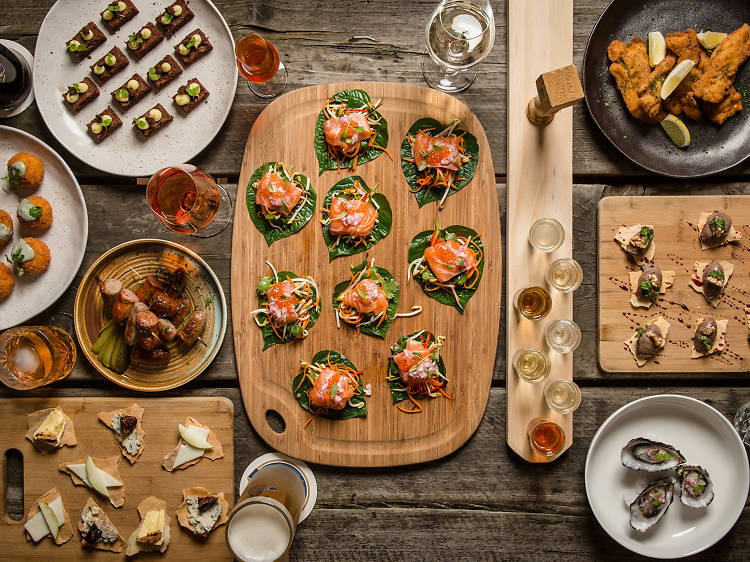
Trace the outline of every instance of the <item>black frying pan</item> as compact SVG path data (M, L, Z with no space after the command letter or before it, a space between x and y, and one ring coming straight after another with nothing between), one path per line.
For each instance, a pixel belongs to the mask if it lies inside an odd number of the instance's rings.
M648 125L632 117L628 111L608 67L607 47L615 38L627 42L637 35L648 43L648 32L660 30L663 34L692 28L697 32L708 30L730 33L746 22L750 24L750 0L613 0L600 17L591 34L584 54L583 81L587 107L594 121L602 132L626 157L649 171L677 178L694 178L718 173L738 164L750 156L750 60L741 68L734 85L743 96L743 110L719 126L704 118L699 122L695 122L683 115L679 116L690 130L691 146L681 149L676 147L659 124Z

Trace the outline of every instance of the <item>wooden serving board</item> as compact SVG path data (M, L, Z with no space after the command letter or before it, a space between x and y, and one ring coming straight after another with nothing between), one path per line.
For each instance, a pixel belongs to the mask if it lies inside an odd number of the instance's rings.
M481 420L489 394L499 327L502 263L500 221L490 149L483 128L468 107L449 95L410 84L360 82L328 84L296 90L274 101L257 119L250 133L243 158L234 223L232 258L232 298L235 350L243 400L252 425L269 445L291 456L318 463L343 466L390 466L429 461L452 453L472 435ZM335 284L349 277L349 266L362 262L365 253L334 260L330 265L320 223L322 202L332 185L351 173L330 171L320 176L313 146L315 120L328 97L349 87L366 90L373 100L384 100L379 110L388 122L389 150L394 160L383 154L373 161L358 167L355 173L386 195L394 212L392 232L368 252L378 265L389 270L401 284L399 310L403 312L418 304L424 307L422 315L394 320L385 340L359 334L343 326L337 330L331 299ZM420 117L430 117L446 122L458 117L462 127L477 137L480 147L478 168L472 182L448 199L442 212L433 203L419 209L404 177L399 159L400 145L409 127ZM408 245L417 233L434 227L436 219L443 226L462 224L481 233L486 260L483 278L464 315L427 297L415 281L406 282ZM282 161L310 178L319 198L314 217L300 232L269 247L250 220L243 193L254 170L266 161ZM368 416L345 421L315 420L304 429L309 414L300 407L292 393L292 381L299 371L299 360L309 360L321 349L333 349L344 354L364 373L363 382L372 386L372 396L367 398ZM259 306L255 288L260 277L269 273L265 260L269 260L279 269L313 276L321 290L321 316L306 340L275 346L263 352L261 332L249 312ZM391 405L391 395L385 380L390 347L401 336L422 329L447 337L443 354L454 400L438 399L424 401L422 414L406 414ZM277 412L285 420L285 430L277 434L265 419L269 409Z
M599 203L599 361L603 370L609 372L741 372L750 370L750 349L745 311L750 305L750 196L705 196L624 197L605 197ZM630 304L628 272L640 270L614 240L615 233L622 225L649 224L654 225L656 250L654 261L662 270L675 272L675 284L648 309L634 309ZM657 358L638 368L631 353L625 348L624 343L638 327L659 314L671 324L666 346ZM688 285L695 262L707 262L713 259L732 262L735 269L716 309ZM732 218L734 226L744 236L740 242L702 252L698 238L698 220L701 212L724 211ZM698 359L691 359L692 339L697 319L710 316L716 319L728 319L727 348L721 353Z
M24 501L24 518L19 521L11 520L5 512L6 481L0 488L0 547L4 559L109 560L125 555L83 548L77 526L83 506L90 495L103 509L125 540L140 523L136 505L152 494L166 501L171 525L171 543L163 558L177 560L231 560L231 555L225 545L223 528L216 529L206 541L197 540L180 526L174 513L183 500L182 489L194 486L203 486L214 492L223 491L231 507L234 498L233 405L228 399L219 397L183 398L21 398L0 400L0 471L6 479L6 451L17 448L23 455ZM89 457L120 456L118 468L125 485L125 505L117 509L94 491L82 486L74 486L70 476L57 470L60 463ZM161 468L162 458L176 446L178 440L177 423L183 423L188 415L213 429L222 446L224 457L215 461L204 459L192 467L170 473ZM54 545L48 537L36 544L26 540L23 525L33 502L52 487L56 487L70 516L74 531L73 537L61 546ZM27 430L26 414L61 405L74 424L78 443L75 447L65 447L47 455L41 455L24 436ZM136 401L145 410L142 423L145 434L145 448L139 460L132 466L121 454L111 430L98 420L97 413L126 407Z
M517 290L536 285L544 287L544 276L548 264L555 260L572 255L572 109L561 110L547 126L534 126L525 115L528 102L538 94L534 83L540 74L572 64L573 0L510 0L508 8L509 20L509 85L508 107L507 256L508 267L506 296L507 336L507 442L514 451L529 462L548 462L553 459L539 455L532 450L527 434L529 422L540 416L560 424L565 433L564 451L572 444L572 414L561 415L549 410L543 395L544 384L530 384L520 379L514 370L511 359L516 350L527 347L548 350L544 337L544 328L548 322L562 318L572 319L573 296L552 290L552 308L546 319L534 321L519 317L513 306L513 298ZM556 218L566 230L564 244L553 253L543 253L531 247L528 241L529 231L535 220L547 217ZM573 355L550 352L552 367L549 379L555 378L573 380Z

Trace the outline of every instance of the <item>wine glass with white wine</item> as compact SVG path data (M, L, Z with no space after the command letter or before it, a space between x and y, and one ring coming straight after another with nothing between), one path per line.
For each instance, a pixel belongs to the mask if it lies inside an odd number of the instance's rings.
M459 92L468 88L473 82L477 75L476 65L487 57L493 46L495 35L495 28L493 12L489 0L443 0L433 13L426 27L427 57L423 57L422 66L423 77L431 87L447 92Z

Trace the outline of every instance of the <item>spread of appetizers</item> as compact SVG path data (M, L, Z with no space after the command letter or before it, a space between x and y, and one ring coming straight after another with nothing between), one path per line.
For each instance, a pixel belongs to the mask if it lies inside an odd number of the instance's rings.
M123 553L130 557L142 552L155 551L164 553L169 545L172 519L165 501L151 495L138 504L139 523L126 540L94 498L98 497L120 509L125 503L125 479L118 470L119 456L97 457L89 456L59 464L59 471L69 475L74 485L88 487L92 494L83 506L77 521L83 547ZM199 485L182 490L182 502L175 514L180 526L197 537L204 538L228 521L229 505L222 491L213 492ZM58 546L72 539L74 521L66 508L63 491L53 488L32 502L23 527L27 540L37 543L48 537ZM205 457L213 461L223 457L222 446L212 429L190 416L185 421L175 425L179 436L177 447L164 458L162 465L167 472L189 468ZM25 436L41 454L52 454L58 449L77 446L74 423L61 406L33 412L27 416L28 431ZM126 407L98 413L98 419L111 430L124 456L133 464L145 450L145 433L143 429L144 408L135 403Z

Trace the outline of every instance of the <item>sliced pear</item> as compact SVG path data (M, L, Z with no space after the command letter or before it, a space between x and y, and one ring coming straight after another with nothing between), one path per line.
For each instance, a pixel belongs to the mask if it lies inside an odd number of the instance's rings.
M101 494L106 497L110 497L110 495L106 485L105 472L98 468L94 463L91 457L89 456L86 461L86 468L87 478L92 488Z
M178 430L181 437L186 443L196 448L205 450L213 447L207 440L208 431L207 429L194 426L188 426L186 427L181 424L178 424Z
M38 505L53 538L56 539L61 525L58 521L57 517L55 513L51 507L45 502L38 502Z

